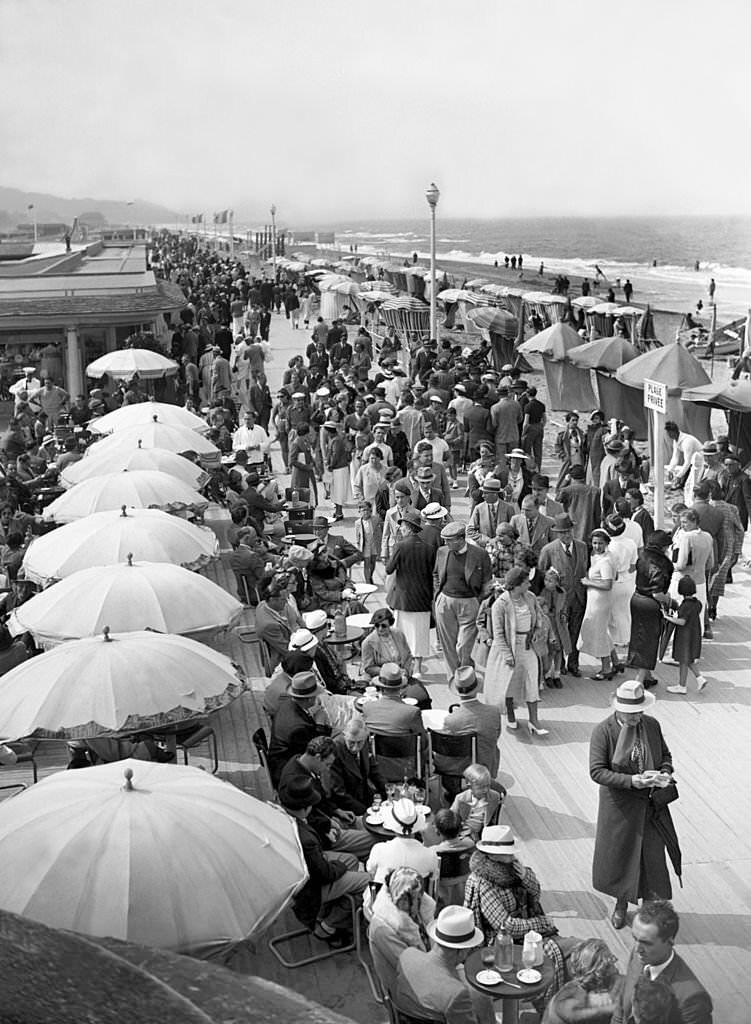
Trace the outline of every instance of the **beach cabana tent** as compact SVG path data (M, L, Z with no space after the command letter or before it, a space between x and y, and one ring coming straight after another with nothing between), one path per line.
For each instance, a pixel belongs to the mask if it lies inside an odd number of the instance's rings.
M430 309L427 304L411 296L399 296L385 301L381 306L381 315L387 326L394 326L400 335L407 337L408 341L414 342L429 334L430 326Z
M627 339L620 337L598 339L570 350L567 354L567 359L583 373L588 374L594 369L596 376L596 389L599 399L599 407L604 410L611 410L613 390L622 391L622 385L612 377L618 368L637 357L638 353L636 349ZM637 439L642 440L647 438L647 418L641 402L641 396L627 391L626 398L632 400L628 408L628 417L620 417L634 430Z
M498 371L505 364L514 362L514 344L518 331L518 322L515 316L507 310L494 307L483 306L468 311L468 317L473 329L479 329L488 335L493 355L494 366Z
M683 400L687 402L698 403L713 407L721 408L725 411L728 422L728 435L730 443L740 451L744 466L751 458L751 381L739 379L716 382L687 389L683 393Z
M668 402L666 420L672 420L683 430L703 441L711 437L709 408L684 400L683 393L687 389L711 383L707 373L697 359L680 344L674 343L644 353L616 370L615 379L622 386L621 390L613 389L607 408L608 415L617 417L632 425L628 417L629 409L634 415L634 400L627 392L637 393L639 403L643 404L644 379L658 380L668 386Z
M592 410L597 407L597 401L588 374L584 374L567 359L567 354L570 350L581 346L583 340L574 329L563 323L556 323L519 345L517 351L524 355L537 353L542 355L550 406L551 410L576 409L582 411Z
M546 323L553 324L559 322L565 322L568 318L569 300L567 296L541 292L524 292L522 298L531 313L536 312Z

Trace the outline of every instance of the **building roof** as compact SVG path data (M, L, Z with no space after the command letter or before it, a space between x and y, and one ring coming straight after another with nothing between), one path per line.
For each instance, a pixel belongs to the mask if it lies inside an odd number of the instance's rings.
M21 321L25 326L32 322L99 322L103 319L129 321L152 317L158 313L183 309L187 303L184 293L176 284L157 279L155 289L126 293L108 293L104 291L94 294L64 295L32 297L0 296L0 327L8 327L10 321Z

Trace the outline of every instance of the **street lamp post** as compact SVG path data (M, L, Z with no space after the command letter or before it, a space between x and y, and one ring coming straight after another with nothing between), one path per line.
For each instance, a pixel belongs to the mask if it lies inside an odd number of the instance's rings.
M437 340L438 336L436 304L436 229L435 224L436 208L440 195L439 188L432 182L425 194L431 213L430 252L430 270L431 282L430 305L430 337Z
M272 204L270 210L272 221L272 255L274 279L276 282L277 272L276 236L275 218L276 212L276 204Z

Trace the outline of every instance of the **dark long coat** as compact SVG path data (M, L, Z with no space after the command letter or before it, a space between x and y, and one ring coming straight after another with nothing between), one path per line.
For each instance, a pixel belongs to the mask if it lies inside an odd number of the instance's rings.
M433 565L435 558L435 550L423 542L417 534L399 540L389 562L385 567L386 573L395 573L395 582L389 605L393 610L412 612L429 612L432 606L433 594Z
M590 778L599 785L599 805L593 863L593 887L598 891L636 903L640 897L651 898L656 894L661 898L671 898L671 887L665 857L664 842L653 824L653 810L648 789L633 789L629 777L639 773L635 764L613 766L613 758L620 731L617 717L613 714L594 728L590 743ZM642 719L644 743L650 747L655 769L672 772L672 758L657 720L645 715ZM660 813L670 815L664 806Z

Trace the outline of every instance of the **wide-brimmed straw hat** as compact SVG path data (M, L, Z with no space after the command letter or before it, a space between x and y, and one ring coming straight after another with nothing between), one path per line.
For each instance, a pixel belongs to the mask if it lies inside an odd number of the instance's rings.
M387 830L401 836L410 836L423 831L426 827L427 821L424 813L418 810L414 802L408 798L400 798L391 804L382 805L383 827Z
M392 691L402 689L404 683L402 670L399 665L393 662L386 662L381 666L377 677L373 681L379 688Z
M458 906L447 906L439 913L438 918L427 926L427 931L431 939L437 944L448 948L461 949L470 948L480 945L483 941L483 934L475 925L473 910Z
M655 696L643 687L643 683L638 680L626 680L617 689L613 701L613 707L615 711L619 711L625 714L631 714L651 708L656 702Z
M422 510L423 517L427 520L440 520L444 518L448 515L448 510L439 503L437 502L431 502Z

